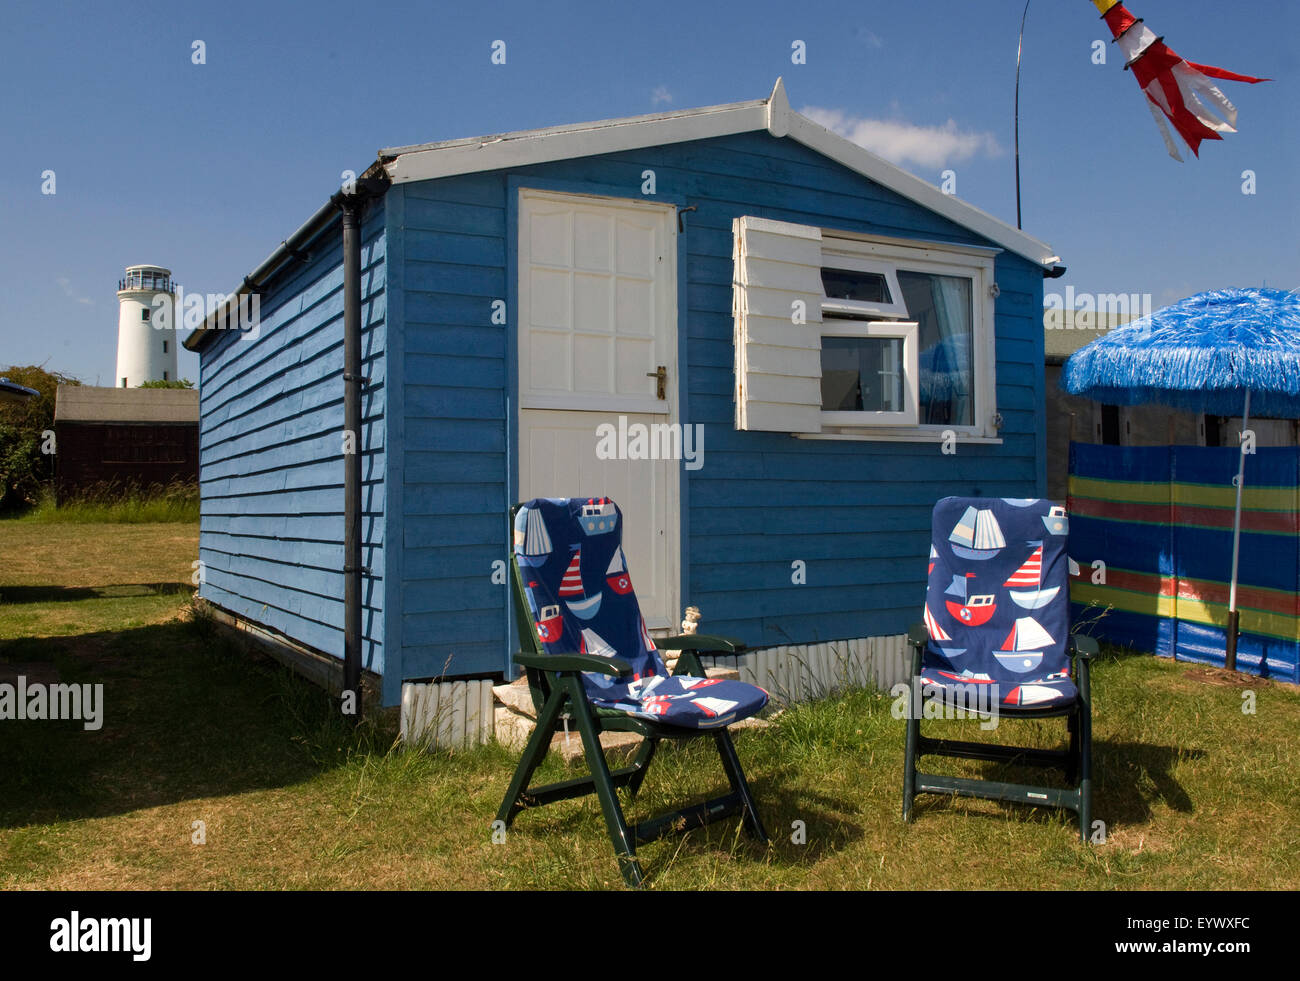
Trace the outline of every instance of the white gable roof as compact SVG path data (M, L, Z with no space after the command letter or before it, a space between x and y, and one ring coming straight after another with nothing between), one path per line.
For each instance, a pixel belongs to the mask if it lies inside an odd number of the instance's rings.
M767 99L708 107L380 150L379 159L391 181L399 183L540 163L764 130L776 137L790 138L1021 256L1048 268L1060 260L1048 245L926 182L791 109L781 79Z

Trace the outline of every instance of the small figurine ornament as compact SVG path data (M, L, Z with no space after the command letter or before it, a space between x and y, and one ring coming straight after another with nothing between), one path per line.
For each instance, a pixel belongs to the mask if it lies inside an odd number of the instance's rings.
M686 635L691 635L697 633L699 623L701 619L701 615L699 609L694 606L688 606L685 611L684 619L681 624L682 633Z

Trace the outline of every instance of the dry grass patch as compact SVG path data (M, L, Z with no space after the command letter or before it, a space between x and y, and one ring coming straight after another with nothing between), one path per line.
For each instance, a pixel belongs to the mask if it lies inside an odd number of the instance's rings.
M198 523L130 524L86 524L55 526L17 520L0 520L0 543L5 555L4 567L0 572L0 588L45 586L66 589L98 589L104 597L130 595L130 588L158 584L191 585L192 562L198 559Z

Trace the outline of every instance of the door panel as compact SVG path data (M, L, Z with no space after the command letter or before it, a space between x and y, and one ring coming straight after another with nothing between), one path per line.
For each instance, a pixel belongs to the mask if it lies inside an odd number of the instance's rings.
M519 205L519 498L610 496L625 513L624 551L647 625L652 630L675 628L679 618L679 461L599 459L596 452L601 424L651 425L677 422L676 224L674 208L640 201L521 190ZM664 399L657 398L655 373L661 365L668 371Z
M615 199L524 191L520 192L519 268L520 272L519 323L520 405L524 408L615 410L669 414L671 405L655 399L653 382L645 377L660 365L675 366L676 332L675 212L672 207Z
M670 490L663 479L645 479L663 465L657 461L600 460L596 454L596 427L604 416L586 411L522 410L520 428L520 500L536 497L574 497L607 496L617 502L624 515L623 545L629 571L648 627L653 630L674 626L680 619L676 598L678 552L676 535L667 533L678 525L675 509L676 471L671 471ZM655 421L655 415L628 415L628 423Z

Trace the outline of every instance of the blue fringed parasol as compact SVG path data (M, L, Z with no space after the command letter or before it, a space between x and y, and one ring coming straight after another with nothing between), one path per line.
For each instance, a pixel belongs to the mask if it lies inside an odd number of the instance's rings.
M1234 417L1241 413L1247 391L1251 393L1254 413L1271 417L1300 418L1300 292L1265 288L1237 288L1203 292L1110 331L1069 357L1060 380L1069 393L1117 406L1158 402L1189 411Z
M1114 405L1131 405L1157 402L1185 410L1225 416L1242 415L1244 432L1252 412L1269 417L1300 418L1300 292L1257 287L1205 291L1119 327L1073 354L1061 374L1061 386L1071 394ZM1239 618L1236 605L1242 492L1247 445L1244 441L1237 478L1226 666L1234 669Z

